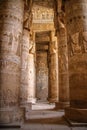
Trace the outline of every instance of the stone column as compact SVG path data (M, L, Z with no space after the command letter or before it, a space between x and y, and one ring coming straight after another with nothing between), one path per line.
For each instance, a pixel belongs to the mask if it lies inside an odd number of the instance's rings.
M68 43L69 67L69 79L70 97L70 106L69 108L65 110L65 116L71 120L73 121L82 122L86 122L87 124L87 1L85 0L67 0L65 4L66 16L67 29L68 35L68 40L67 45Z
M28 104L35 103L35 88L36 84L35 75L35 42L31 41L29 34L29 30L28 29L24 29L23 36L22 51L22 61L21 76L21 105L27 107L25 106L29 106L30 105Z
M16 122L18 124L22 119L23 115L23 111L20 107L19 99L20 95L20 58L21 42L23 17L24 5L23 0L2 0L0 2L0 123L12 123Z
M29 30L25 28L24 27L23 33L22 44L22 48L21 63L21 87L20 91L21 89L20 94L21 102L20 102L22 106L26 106L27 105L28 93L29 79L29 69L28 64L29 60L28 62L29 54L29 41L30 43L29 38Z
M63 21L64 17L62 18L63 13L64 12L61 12L58 17L57 20L58 18L58 28L57 32L58 44L58 59L59 63L58 61L59 65L58 63L59 67L58 66L59 74L59 101L60 102L56 103L56 109L60 108L61 109L62 109L69 106L69 82L68 67L68 57L67 42L67 36L66 31L65 24L62 22ZM62 21L60 20L62 19Z
M58 51L57 43L57 39L55 38L54 40L53 37L54 32L51 32L51 40L49 44L49 87L48 92L49 94L48 95L49 97L48 98L49 102L54 103L58 101L58 53L57 49Z
M34 103L35 102L32 95L34 95L33 89L35 88L29 86L34 83L35 83L35 80L33 81L34 76L31 75L32 71L32 69L35 73L34 67L32 62L34 62L33 60L35 59L31 56L30 52L30 48L31 50L35 47L33 47L34 42L31 43L31 32L30 32L32 19L31 14L29 12L30 8L28 7L26 9L26 4L25 6L24 21L24 27L23 34L22 45L22 49L21 64L22 64L21 67L21 93L20 91L21 95L21 105L25 107L27 107L28 105L28 109L30 105L30 109L31 107L31 103ZM28 2L27 5L28 6Z
M25 2L24 5L24 12L23 27L23 33L22 42L22 46L21 61L21 82L20 95L21 103L20 101L21 106L25 106L25 108L27 104L28 92L29 78L28 72L29 73L28 61L29 53L29 48L30 34L29 35L30 31L30 25L29 27L30 18L29 20L30 16L29 11L30 7L27 6L29 5L28 2Z
M29 81L28 94L28 102L35 103L36 101L36 70L35 63L36 65L35 60L36 62L35 58L36 60L36 55L35 42L35 34L33 31L32 37L33 37L31 41L30 39L29 48L29 56L28 60L29 60L28 64L29 68Z

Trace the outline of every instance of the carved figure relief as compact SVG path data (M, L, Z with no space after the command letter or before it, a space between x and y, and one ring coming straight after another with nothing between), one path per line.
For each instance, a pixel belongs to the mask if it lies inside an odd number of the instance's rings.
M79 45L81 48L82 53L86 53L87 51L87 32L81 32L83 31L79 32Z
M35 43L32 41L30 41L29 48L29 53L34 54L35 52Z
M21 35L20 33L17 37L17 42L18 44L16 54L18 56L20 56L21 52Z
M10 89L5 89L7 90L2 90L0 94L0 101L1 99L0 103L0 107L8 106L17 105L17 96L18 98L17 93L13 93Z
M0 59L0 66L1 70L5 72L5 73L14 72L19 72L20 71L19 66L19 65L6 59Z
M13 34L11 33L5 32L1 34L0 33L1 37L0 35L1 38L0 43L1 41L0 46L0 50L7 50L7 51L11 50L13 41Z
M33 15L33 20L43 20L41 21L49 20L53 21L54 16L53 9L48 9L44 7L43 8L39 6L34 6L32 11Z
M60 72L63 72L68 70L68 59L66 58L68 58L66 54L61 54L63 55L59 56L59 66Z
M33 16L31 11L32 5L32 0L26 0L25 3L25 7L24 20L23 24L24 28L28 29L29 30L31 26L32 22L32 18Z
M75 46L76 42L75 44L71 36L69 34L68 39L68 43L67 41L68 47L69 56L73 56L74 54L74 50L73 43Z
M55 54L57 51L56 42L54 41L55 42L51 42L50 45L50 54Z
M69 56L73 56L74 54L81 53L86 53L87 51L87 40L86 35L87 37L87 32L86 32L80 31L82 32L78 32L74 34L71 36L69 34L68 43L68 48Z
M51 80L56 80L56 70L52 70L51 75Z
M9 35L9 44L7 45L12 45L13 39L13 34L11 32Z
M22 68L25 70L29 69L28 68L28 53L27 55L23 54L22 57Z
M26 83L27 84L23 83L23 80L22 82L21 88L21 92L20 101L22 102L27 101L28 95L27 86L29 85Z

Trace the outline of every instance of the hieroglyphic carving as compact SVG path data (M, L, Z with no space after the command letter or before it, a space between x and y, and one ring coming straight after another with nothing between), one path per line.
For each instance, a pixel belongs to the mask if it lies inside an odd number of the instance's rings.
M16 54L18 56L20 56L21 52L21 46L22 34L20 32L17 37L17 44L18 42Z
M17 54L15 55L20 56L21 50L20 46L21 46L20 42L21 44L21 33L20 32L17 34L16 34L12 32L2 32L4 33L0 34L2 38L0 42L1 42L0 45L1 48L0 49L1 51L6 52L6 51L9 52L14 52L14 54Z
M33 16L31 11L32 7L32 0L26 0L25 3L24 17L24 21L23 24L24 28L30 30L30 28L32 24L32 16Z
M50 42L50 54L54 54L57 53L57 49L56 42L54 41L52 42Z
M64 54L64 53L60 56L59 54L59 61L60 63L59 64L60 72L64 72L68 70L68 59L67 54Z
M73 44L75 44L72 39L70 35L68 37L68 43L67 41L68 47L69 56L73 56L74 55L74 51Z
M0 65L1 71L10 72L8 73L12 72L10 73L15 72L19 72L20 71L19 64L17 64L14 62L10 61L6 59L0 59Z
M86 53L87 51L87 32L81 32L83 31L79 32L79 45L81 48L82 53Z
M56 70L54 70L56 69L52 70L50 78L50 80L55 81L56 79Z
M13 39L13 34L11 32L9 35L9 45L12 45Z
M43 7L43 8L37 5L34 5L32 10L33 18L33 23L40 22L53 22L54 15L53 10L54 9L49 9L45 7Z
M13 93L9 88L7 89L4 90L4 88L1 92L0 90L0 108L3 107L8 106L12 106L17 105L17 93Z
M35 45L34 41L30 41L29 48L29 53L34 54L35 54Z
M19 33L22 33L23 12L23 0L14 1L8 0L9 1L5 2L1 0L0 7L0 40L0 47L1 45L0 52L0 123L7 123L11 121L12 122L16 121L16 119L18 120L20 114L19 109L21 112L19 104L19 100L18 98L20 94L19 90L20 84L20 59L17 55L17 50L19 39L18 37ZM6 6L6 2L7 3L8 6ZM8 8L5 8L6 7Z
M23 32L22 45L22 54L21 59L22 57L22 62L21 77L21 90L20 88L21 92L20 99L21 104L26 104L27 100L28 100L28 96L29 82L29 43L30 45L29 40L30 40L29 36L29 33L31 25L30 24L32 21L32 15L31 10L32 4L32 0L27 0L25 1L24 10L24 15L23 30L24 28Z
M68 63L67 48L67 37L66 30L65 17L65 13L63 10L62 11L60 7L60 13L59 11L57 17L56 15L57 23L57 27L58 25L57 30L57 34L59 41L58 48L59 52L58 50L59 56L59 66L60 70L59 68L60 72L64 72L67 71L68 67ZM60 6L61 8L61 5Z
M24 70L28 70L28 54L23 54L22 57L22 67Z
M81 53L86 53L87 51L87 39L86 41L87 37L86 39L87 32L80 31L82 32L78 32L72 35L68 35L68 48L69 56L73 56L74 54Z

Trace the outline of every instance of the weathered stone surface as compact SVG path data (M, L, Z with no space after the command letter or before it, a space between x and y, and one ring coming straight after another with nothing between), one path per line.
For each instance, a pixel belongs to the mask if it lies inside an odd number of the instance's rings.
M28 61L29 62L28 60L29 56L29 31L25 29L23 31L22 44L22 48L21 63L21 81L20 96L20 100L21 98L20 103L23 104L21 105L26 104L28 96L28 90L29 80L28 82L29 78L29 73L28 75L29 71Z
M87 0L41 0L0 0L0 125L5 125L14 124L18 125L24 119L30 116L32 107L32 103L35 103L36 97L42 101L46 101L48 96L49 102L57 102L56 106L62 108L67 107L69 99L70 94L70 107L65 110L65 115L72 123L75 122L78 124L87 124L87 60L86 62L87 56ZM43 114L39 116L46 119L42 120L33 120L37 122L40 121L43 123L57 123L57 125L53 125L53 127L45 125L40 129L66 129L69 127L59 127L57 118L50 118L48 120L46 113L40 112ZM36 125L31 124L31 125L25 129L38 129L39 127L36 128ZM20 107L26 107L25 112L25 118L24 115L24 110ZM68 46L68 57L67 54L67 44ZM36 77L36 67L37 69L37 80ZM39 117L37 110L36 112L37 117ZM68 80L68 71L69 73L69 83ZM37 50L37 59L36 56L36 48ZM61 119L59 119L59 123L61 123ZM67 67L69 62L69 68ZM37 82L37 88L35 87ZM37 61L37 67L36 64L36 59ZM71 129L76 129L74 128L68 128ZM63 7L65 3L65 8ZM69 56L69 61L67 60ZM58 116L54 114L55 117ZM66 17L66 22L65 19L65 15ZM52 111L49 112L52 114ZM85 129L85 127L82 128Z
M35 43L33 40L32 42L29 35L29 31L25 29L24 30L23 40L22 51L22 67L21 72L22 70L21 79L21 104L24 104L26 107L27 103L35 103L36 99L35 98L36 82L35 74L36 76L35 70L36 72L35 67Z
M0 123L7 123L20 122L20 119L21 121L23 116L23 112L20 108L19 103L20 85L20 57L21 51L20 53L22 31L23 15L24 5L22 0L16 0L18 1L12 0L14 1L8 0L9 1L4 0L2 1L0 1L0 38Z
M48 95L48 69L47 56L47 52L45 51L42 52L37 50L37 59L36 57L37 65L36 64L37 70L36 68L37 72L36 70L37 78L37 82L36 80L37 84L37 87L36 92L37 100L40 101L40 100L43 101L47 101Z
M59 28L56 33L57 34L58 42L58 61L60 62L58 62L59 78L59 101L60 102L56 103L56 109L59 108L64 108L68 106L69 106L69 77L68 72L69 74L68 69L68 59L67 44L67 36L66 29L64 21L65 17L64 16L64 12L62 11L57 17L58 21L57 26L59 27L56 27L56 29Z
M54 38L54 32L51 32L51 37L50 35L51 39L51 40L49 44L49 97L48 98L49 102L57 102L58 100L59 93L58 84L58 47L57 40L58 39Z
M33 23L42 23L40 24L45 23L53 23L54 13L53 12L53 8L49 8L42 6L44 7L36 5L34 3L32 11L33 15Z
M35 50L36 50L35 47L35 42L34 41L30 41L29 52L29 59L28 63L29 69L29 79L28 80L29 84L28 88L29 86L28 91L28 102L30 102L35 103L36 101L36 62L35 58L36 60L35 53L36 53Z
M86 94L87 86L87 77L86 75L87 71L86 67L87 65L86 58L87 60L86 48L87 40L86 42L87 28L87 20L86 16L87 6L87 1L83 0L84 1L80 0L76 1L75 0L71 0L66 2L66 18L67 22L68 40L68 44L69 62L69 78L70 96L70 107L74 108L69 110L72 111L72 114L68 113L68 111L66 111L66 115L68 115L68 119L69 118L73 120L83 122L87 122L87 118L85 117L84 116L84 108L85 110L85 114L87 114L87 92ZM77 109L81 109L81 118L79 115L79 110L77 110ZM75 114L73 109L74 109L76 108L76 114ZM73 118L72 116L73 113Z

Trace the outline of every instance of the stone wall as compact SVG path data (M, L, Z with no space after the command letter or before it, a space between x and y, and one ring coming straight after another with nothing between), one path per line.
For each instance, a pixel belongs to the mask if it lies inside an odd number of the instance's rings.
M48 73L47 58L47 52L45 51L42 52L38 51L37 54L37 72L36 70L37 74L37 87L36 91L37 99L38 100L46 101L48 96Z

